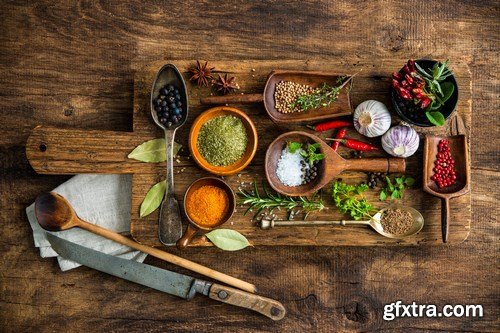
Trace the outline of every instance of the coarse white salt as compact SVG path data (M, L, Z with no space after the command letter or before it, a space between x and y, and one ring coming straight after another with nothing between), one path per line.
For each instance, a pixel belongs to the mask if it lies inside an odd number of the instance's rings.
M276 173L280 181L286 186L298 186L302 184L303 180L303 175L305 173L300 169L305 167L304 171L306 171L309 167L307 164L301 165L301 161L305 161L303 157L299 153L304 150L299 149L293 153L289 152L289 150L285 148L282 152L279 160L278 161Z

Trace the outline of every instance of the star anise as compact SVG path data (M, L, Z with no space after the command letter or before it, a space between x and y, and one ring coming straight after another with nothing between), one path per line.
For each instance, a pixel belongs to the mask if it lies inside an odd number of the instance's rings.
M200 86L208 86L210 82L214 79L211 73L214 68L215 67L208 67L208 63L207 61L202 65L197 59L197 65L190 68L189 69L189 70L192 75L190 78L191 81L196 81L197 85Z
M213 83L215 84L218 91L220 91L224 94L231 92L240 88L238 84L236 83L235 78L236 77L230 77L229 79L227 74L224 75L224 78L222 75L218 74L218 79Z

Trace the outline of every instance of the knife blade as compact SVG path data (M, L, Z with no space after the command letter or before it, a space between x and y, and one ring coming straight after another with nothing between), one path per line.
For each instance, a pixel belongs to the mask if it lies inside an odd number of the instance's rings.
M189 300L197 293L207 296L212 299L253 310L258 312L274 320L280 320L285 316L286 311L282 304L272 299L260 296L237 289L209 282L135 261L117 257L79 245L56 236L50 233L46 233L48 240L55 251L63 258L75 261L86 266L132 282L136 283L173 295Z

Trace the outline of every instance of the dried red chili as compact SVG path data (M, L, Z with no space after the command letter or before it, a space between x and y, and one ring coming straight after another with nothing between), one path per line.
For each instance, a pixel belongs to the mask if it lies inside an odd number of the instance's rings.
M376 146L360 141L352 139L328 139L331 140L338 141L348 148L353 149L360 151L376 151L380 150L380 148Z
M341 139L344 138L347 133L347 128L345 127L340 129L339 129L337 133L335 138L337 139ZM331 146L334 151L336 151L338 148L340 144L340 142L338 141L334 141Z
M328 130L343 127L353 127L353 123L351 121L337 120L332 120L334 121L330 121L314 125L307 125L307 127L316 131L319 132L327 131Z

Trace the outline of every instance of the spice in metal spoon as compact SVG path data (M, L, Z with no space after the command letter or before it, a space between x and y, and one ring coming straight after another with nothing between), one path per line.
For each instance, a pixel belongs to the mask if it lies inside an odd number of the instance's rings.
M384 231L391 234L396 235L402 235L406 233L410 230L413 225L413 217L411 213L407 211L399 209L391 209L389 208L384 211L381 218L381 224Z
M247 147L248 139L245 127L242 121L238 117L232 116L219 116L204 123L201 127L197 140L198 149L203 158L210 164L214 166L226 166L234 163L242 157Z
M199 188L188 194L186 201L186 213L194 222L200 226L209 228L217 226L228 212L229 206L229 199L227 193L222 189L216 186L206 185Z

